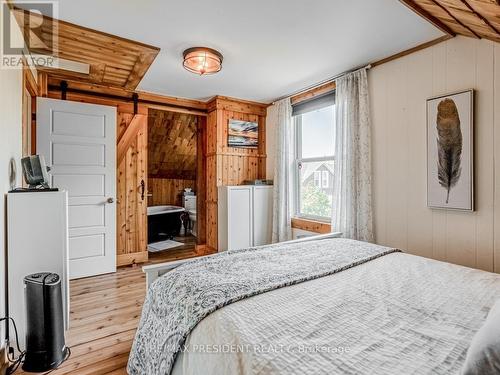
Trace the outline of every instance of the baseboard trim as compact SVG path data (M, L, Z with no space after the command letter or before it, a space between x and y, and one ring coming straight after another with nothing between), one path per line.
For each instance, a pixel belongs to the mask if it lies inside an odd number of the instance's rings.
M117 265L118 267L140 263L144 263L148 261L148 252L146 251L142 251L144 252L140 252L125 254L118 254L117 257Z

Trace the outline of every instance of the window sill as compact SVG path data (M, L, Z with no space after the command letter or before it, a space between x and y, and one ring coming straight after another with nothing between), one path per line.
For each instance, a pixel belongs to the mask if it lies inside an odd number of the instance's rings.
M331 232L331 224L319 221L312 220L308 219L298 218L292 218L291 222L292 228L299 229L316 233L325 234Z

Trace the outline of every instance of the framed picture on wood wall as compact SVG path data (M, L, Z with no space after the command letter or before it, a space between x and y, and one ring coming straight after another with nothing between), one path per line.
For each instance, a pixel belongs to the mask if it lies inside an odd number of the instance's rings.
M230 119L228 125L228 147L249 148L258 148L258 123L256 122L245 121Z
M427 99L427 206L433 208L452 209L474 211L474 178L473 171L474 155L473 150L474 92L473 89Z

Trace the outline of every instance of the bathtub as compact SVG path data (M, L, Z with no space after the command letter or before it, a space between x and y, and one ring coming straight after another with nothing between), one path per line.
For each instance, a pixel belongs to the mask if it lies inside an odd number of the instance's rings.
M179 234L182 223L181 215L186 211L183 207L168 205L161 205L159 206L152 206L147 208L148 224L148 243L151 243L173 238Z
M161 205L157 206L153 206L147 207L147 215L149 216L153 215L166 214L171 213L184 212L185 210L183 207L170 205Z

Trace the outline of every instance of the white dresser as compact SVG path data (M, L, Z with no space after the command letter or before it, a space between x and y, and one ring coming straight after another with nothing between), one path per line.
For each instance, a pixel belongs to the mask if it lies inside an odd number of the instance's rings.
M223 186L218 188L218 250L221 251L245 248L263 245L271 243L272 229L272 202L273 186L259 186L241 185L239 186Z
M35 192L13 193L7 194L7 213L8 239L7 250L8 302L9 316L15 320L18 329L20 344L23 350L25 341L25 314L24 277L30 274L40 272L51 272L59 274L61 281L66 330L68 328L69 316L69 287L68 264L68 197L65 191L58 192ZM10 332L10 339L14 339L13 332Z

